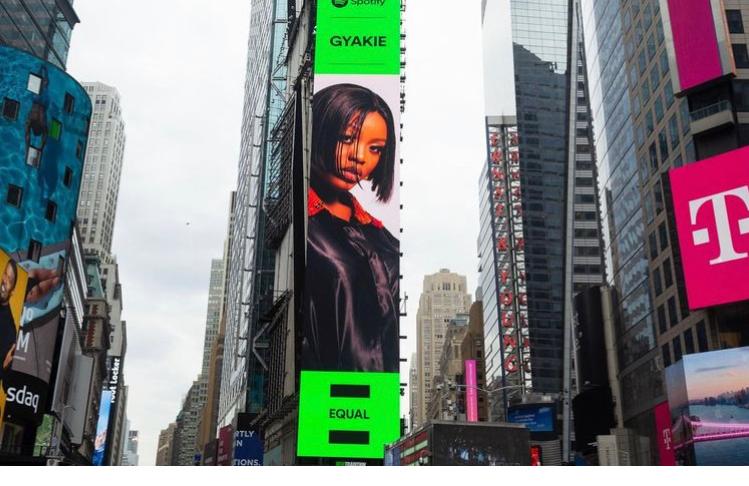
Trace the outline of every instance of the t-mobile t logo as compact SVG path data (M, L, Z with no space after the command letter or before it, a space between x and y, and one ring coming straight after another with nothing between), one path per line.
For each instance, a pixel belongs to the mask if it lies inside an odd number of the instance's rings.
M749 300L749 198L749 146L671 170L670 177L674 216L678 235L682 269L685 281L689 306L692 310Z
M731 233L731 222L727 208L727 199L733 197L740 199L748 210L749 208L749 186L744 186L690 201L689 205L691 224L696 225L699 211L708 202L712 202L713 213L720 250L720 254L717 258L710 260L710 265L715 265L743 259L749 258L749 253L736 251ZM692 238L695 246L705 245L711 241L707 227L692 231ZM749 218L738 219L738 227L740 235L749 234Z

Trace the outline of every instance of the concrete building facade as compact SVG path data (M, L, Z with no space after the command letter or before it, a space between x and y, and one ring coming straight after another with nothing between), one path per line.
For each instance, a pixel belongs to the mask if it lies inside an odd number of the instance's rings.
M418 407L414 426L423 425L428 418L428 407L433 395L433 380L439 373L439 359L444 345L446 329L450 321L458 314L466 314L471 306L471 296L467 292L466 277L451 272L447 269L441 269L438 273L424 277L423 288L416 317L417 325L417 333Z

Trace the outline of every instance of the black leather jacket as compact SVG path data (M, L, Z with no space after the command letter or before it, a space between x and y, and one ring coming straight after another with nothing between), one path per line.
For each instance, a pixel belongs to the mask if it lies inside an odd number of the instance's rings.
M350 222L344 221L323 210L309 216L307 247L307 261L303 309L304 314L303 369L326 371L374 371L399 372L399 241L377 221L363 213L365 218L352 217ZM354 206L361 211L354 199Z

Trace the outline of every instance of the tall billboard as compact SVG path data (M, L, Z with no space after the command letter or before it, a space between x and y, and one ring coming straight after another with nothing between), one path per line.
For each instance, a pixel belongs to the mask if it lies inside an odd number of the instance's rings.
M703 85L726 75L735 74L735 69L730 38L725 19L725 9L723 0L660 0L667 49L671 66L672 81L675 87L675 92L679 93Z
M465 368L466 400L466 416L468 422L478 422L478 402L477 375L476 360L467 360L464 362Z
M749 147L744 147L670 171L671 188L674 212L690 310L741 301L749 299L749 287L746 283L746 276L749 272Z
M10 383L8 377L15 353L18 346L18 335L22 318L22 314L28 279L28 273L5 252L0 249L0 400L0 430L2 426L5 407L8 400L12 402L20 401L25 404L26 397ZM33 406L33 396L31 400Z
M3 417L41 423L45 411L55 349L59 332L65 270L76 212L91 113L91 102L83 87L61 69L25 52L0 45L0 64L3 68L0 86L0 144L2 151L0 163L0 250L11 256L28 275L24 306L12 362L3 373L6 386L14 389L14 400L4 406Z
M749 465L749 372L749 346L712 352L686 355L679 362L665 369L671 428L670 438L676 462L681 465L709 465L730 466Z
M400 434L399 325L400 234L399 209L400 68L400 0L325 0L318 2L312 113L312 146L307 190L306 263L301 313L303 325L300 402L297 455L303 457L384 459L384 444L396 440Z
M105 465L107 442L109 431L109 425L112 406L112 392L106 389L102 391L99 409L99 417L98 415L96 434L94 444L94 450L92 458L92 465L97 466L101 466Z

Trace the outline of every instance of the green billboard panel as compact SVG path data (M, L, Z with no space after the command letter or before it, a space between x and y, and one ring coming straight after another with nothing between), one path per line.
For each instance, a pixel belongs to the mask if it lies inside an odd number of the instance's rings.
M363 74L400 75L400 0L319 0L318 6L315 54L315 74Z
M400 401L399 373L332 372L302 371L301 376L297 455L301 457L320 457L350 459L382 459L384 455L384 445L396 441L400 435L399 409Z

